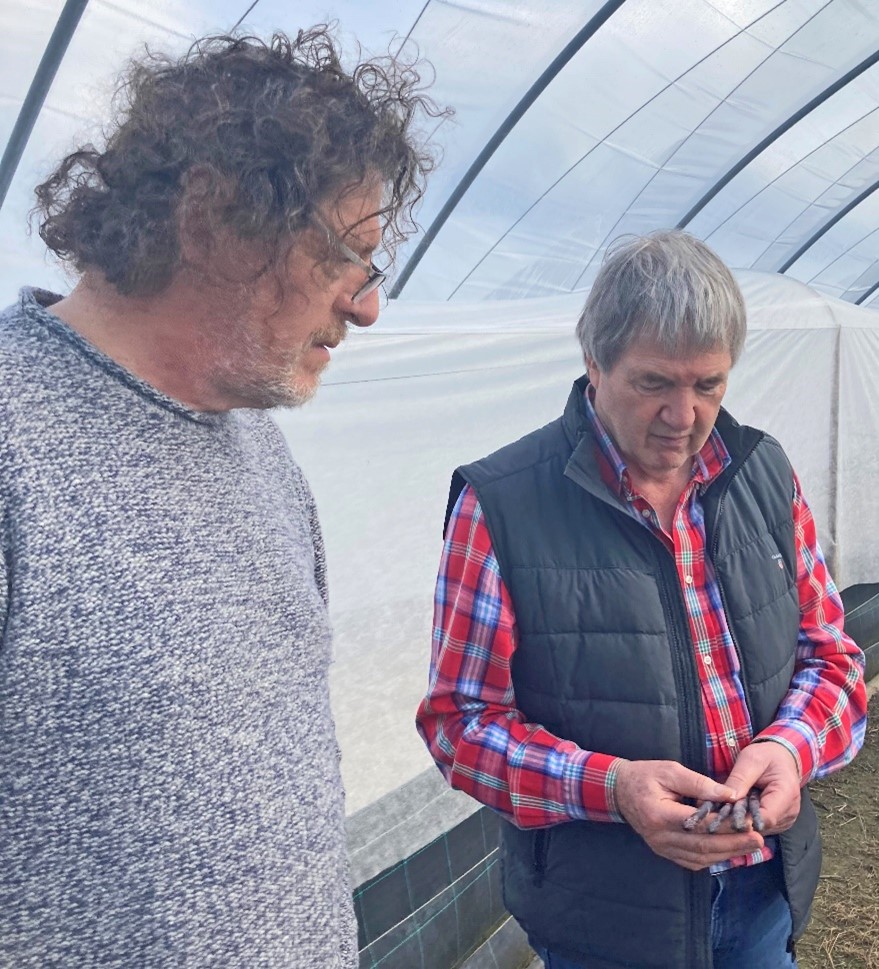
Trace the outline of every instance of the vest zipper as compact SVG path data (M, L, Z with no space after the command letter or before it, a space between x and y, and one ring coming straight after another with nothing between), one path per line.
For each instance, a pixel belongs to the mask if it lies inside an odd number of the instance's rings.
M684 615L685 609L673 560L663 545L656 539L659 546L660 580L659 587L664 611L667 617L669 637L672 648L672 662L677 694L681 702L681 726L682 760L683 764L703 774L707 773L707 754L705 740L705 727L701 704L701 689L695 665L695 650ZM710 909L709 872L690 872L686 881L691 924L688 939L686 966L701 969L712 965L710 945Z
M664 608L669 621L669 631L672 644L672 659L678 695L682 702L682 752L685 765L704 773L707 768L707 755L705 747L705 727L701 712L700 696L701 689L694 658L695 649L686 622L682 617L683 604L676 571L670 577L669 570L674 571L674 564L667 550L661 545L660 587Z

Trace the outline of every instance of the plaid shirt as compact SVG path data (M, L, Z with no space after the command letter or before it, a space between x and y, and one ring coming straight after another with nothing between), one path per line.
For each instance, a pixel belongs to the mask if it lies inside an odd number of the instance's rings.
M429 689L417 713L417 727L446 779L523 828L548 826L568 820L623 821L613 800L617 757L586 750L526 720L516 706L510 666L516 647L516 621L511 598L502 578L475 492L465 486L449 522L436 589ZM604 482L623 499L629 513L659 537L674 558L697 660L706 729L709 770L715 779L725 780L739 751L753 739L740 671L711 559L707 557L701 493L729 463L729 454L715 430L693 461L692 476L675 509L671 533L664 532L652 506L634 490L626 467L586 395L583 401L597 441L596 455ZM794 675L775 721L759 735L782 743L795 758L804 784L848 764L862 744L866 720L866 694L863 679L863 654L842 630L843 608L819 547L813 518L795 477L793 501L801 618ZM773 838L762 851L733 863L745 864L771 857Z

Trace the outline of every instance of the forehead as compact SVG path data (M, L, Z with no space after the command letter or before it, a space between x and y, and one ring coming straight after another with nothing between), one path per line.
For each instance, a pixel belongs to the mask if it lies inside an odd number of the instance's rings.
M715 377L726 377L732 366L731 354L726 348L718 347L713 349L671 354L651 341L637 341L623 353L614 369L629 376L648 374L655 374L677 382L696 382Z

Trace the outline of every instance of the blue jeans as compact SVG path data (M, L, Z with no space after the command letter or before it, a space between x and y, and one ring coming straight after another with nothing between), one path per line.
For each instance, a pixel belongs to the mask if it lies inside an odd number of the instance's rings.
M743 869L735 869L712 876L711 936L714 969L796 969L797 963L786 948L791 929L790 912L783 893L780 857L769 862ZM538 946L537 951L547 969L589 969L588 965L568 960Z

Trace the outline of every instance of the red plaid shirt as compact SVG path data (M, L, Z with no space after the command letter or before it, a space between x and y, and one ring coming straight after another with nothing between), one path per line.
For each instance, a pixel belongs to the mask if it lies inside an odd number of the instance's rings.
M468 486L461 494L449 523L436 589L429 690L417 713L417 727L447 780L524 828L548 826L568 820L623 821L613 800L617 758L604 752L587 751L525 719L516 706L510 666L516 647L516 618L475 494ZM700 679L710 773L724 781L739 751L753 739L738 663L706 544L701 494L730 461L726 448L715 430L694 460L691 478L676 508L670 533L663 532L653 507L633 489L625 465L587 397L583 400L597 440L596 455L605 484L624 499L630 514L660 538L674 558L688 616ZM842 630L842 605L818 544L813 518L796 479L793 500L801 620L794 675L775 721L759 735L782 743L796 759L804 783L848 764L862 744L867 714L862 652ZM772 854L769 847L738 864L759 861Z

